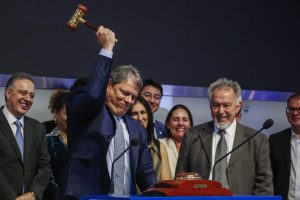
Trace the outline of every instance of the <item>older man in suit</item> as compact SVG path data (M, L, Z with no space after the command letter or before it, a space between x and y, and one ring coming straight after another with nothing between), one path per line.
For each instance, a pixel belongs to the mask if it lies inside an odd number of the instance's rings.
M70 152L68 161L65 167L65 176L62 182L63 188L63 193L67 196L106 194L123 195L136 194L136 183L142 191L153 186L156 182L156 177L151 159L150 153L147 147L147 134L145 128L138 122L125 114L134 102L142 85L141 77L134 67L125 65L118 67L111 71L112 59L112 51L115 44L115 34L110 30L101 26L96 33L98 42L102 47L98 61L91 72L87 86L74 91L67 100L66 104L68 116L68 143ZM115 162L114 168L112 164L124 149L129 147L129 150ZM137 139L140 143L135 146L129 146L132 139Z
M211 113L213 121L196 126L190 129L185 135L180 149L176 172L182 172L187 171L200 173L203 179L212 179L221 182L223 186L232 190L234 194L247 195L273 195L272 180L272 175L269 156L269 147L268 138L264 134L260 133L237 150L214 166L214 163L221 157L255 133L256 131L250 128L240 124L236 120L236 115L240 109L240 105L238 99L241 93L241 88L237 82L224 78L220 78L209 86L208 91Z
M12 76L8 81L5 90L5 97L6 105L0 109L0 199L9 200L15 199L20 200L26 199L27 200L42 199L44 191L49 181L50 173L49 155L48 153L44 127L41 123L34 119L30 118L25 115L33 103L35 92L35 88L33 80L29 75L23 73L19 73Z
M299 165L300 161L300 92L292 94L288 99L286 110L286 115L291 127L270 136L269 140L270 142L270 154L271 164L273 173L274 195L283 195L283 200L296 200L300 199L300 191L299 187L300 183L300 169Z

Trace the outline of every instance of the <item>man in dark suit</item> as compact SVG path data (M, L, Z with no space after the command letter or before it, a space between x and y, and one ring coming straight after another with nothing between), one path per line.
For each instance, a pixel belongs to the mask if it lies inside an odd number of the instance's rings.
M140 123L125 114L135 101L142 84L141 77L134 67L125 65L118 67L111 71L112 59L112 51L115 44L115 34L110 30L101 26L96 33L98 42L102 47L98 60L91 72L87 86L74 91L66 101L68 120L68 147L70 151L68 163L66 163L63 181L60 185L63 185L63 191L66 196L95 195L112 193L118 195L136 194L136 183L142 191L153 186L156 182L156 178L146 140L147 135L146 131ZM112 168L112 164L118 155L115 155L120 146L130 147L129 146L132 139L138 139L139 144L130 148L118 161L122 160L123 168L118 170ZM116 141L122 142L122 145L116 145ZM112 176L112 170L114 170L114 175L118 174L118 177ZM120 165L116 162L115 167ZM119 140L120 135L123 139Z
M153 114L158 110L160 105L161 99L163 95L163 89L162 85L158 82L152 79L147 79L143 81L143 87L140 92L140 95L144 97L147 102L149 103L151 110ZM167 137L167 132L164 124L157 120L154 120L154 134L155 138L159 139Z
M239 97L241 93L241 88L237 82L224 78L220 78L209 86L208 93L211 113L213 121L196 126L190 129L185 135L180 149L176 172L198 172L203 179L211 179L216 180L222 183L223 187L229 188L234 194L247 195L273 195L272 180L272 175L269 156L269 145L267 137L264 134L260 133L244 145L221 161L213 168L215 162L221 157L255 133L256 131L250 128L240 124L236 120L236 113L240 110Z
M288 120L291 125L291 128L286 129L278 133L274 134L269 137L270 147L270 154L271 164L273 175L274 195L283 195L283 200L296 200L300 199L299 181L300 179L300 168L298 163L300 162L300 101L300 94L299 92L292 95L288 98L286 110L286 115Z
M32 200L37 199L42 199L44 191L48 183L50 175L50 170L49 157L45 135L45 130L43 125L35 119L30 118L25 115L33 103L35 92L35 88L33 80L28 74L20 73L12 76L8 81L5 90L5 97L6 105L0 109L0 199L9 200L15 199L19 200L24 199Z

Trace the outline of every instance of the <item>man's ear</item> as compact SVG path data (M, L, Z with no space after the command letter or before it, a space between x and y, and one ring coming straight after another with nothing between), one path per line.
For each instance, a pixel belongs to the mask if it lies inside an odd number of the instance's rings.
M111 77L108 82L107 88L108 87L112 87L113 85Z
M108 82L107 89L106 90L108 93L108 89L112 88L113 85L111 77Z
M239 102L236 106L236 113L238 113L239 112L241 108L241 104Z
M6 91L5 89L5 99L8 100L10 99L11 90L7 89Z

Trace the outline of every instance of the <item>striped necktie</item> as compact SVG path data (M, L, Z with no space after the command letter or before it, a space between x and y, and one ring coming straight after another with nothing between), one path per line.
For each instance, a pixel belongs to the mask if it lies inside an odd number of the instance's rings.
M125 161L125 156L121 156L115 163L114 168L114 173L113 177L114 181L114 194L117 195L124 195L124 181ZM119 120L120 119L116 119L116 133L114 137L114 159L122 153L125 149L125 141L124 136L123 129Z

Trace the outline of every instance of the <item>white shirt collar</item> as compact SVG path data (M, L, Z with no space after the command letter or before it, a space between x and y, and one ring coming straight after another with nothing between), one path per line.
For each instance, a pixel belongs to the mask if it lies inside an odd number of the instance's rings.
M300 139L299 135L298 135L294 132L292 128L291 127L291 131L292 135L291 134L292 138L293 139L299 140Z
M10 125L14 124L15 121L18 120L21 122L23 128L24 126L24 116L23 116L19 119L18 119L8 110L6 106L4 106L3 111L2 109L4 116L5 116L7 120Z

